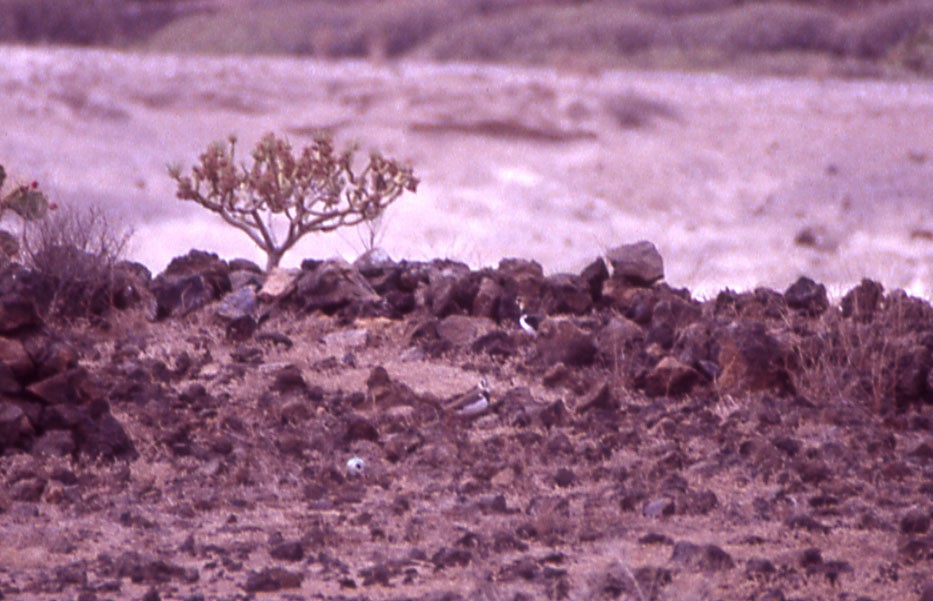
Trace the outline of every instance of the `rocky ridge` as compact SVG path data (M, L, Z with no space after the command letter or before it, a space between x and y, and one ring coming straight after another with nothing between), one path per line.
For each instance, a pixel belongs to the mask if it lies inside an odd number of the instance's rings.
M178 258L155 278L138 265L123 264L105 290L110 299L85 325L41 316L35 275L11 266L0 275L0 531L0 552L12 558L14 542L39 549L0 567L0 594L52 598L66 591L84 598L249 598L262 591L280 591L295 598L555 599L809 598L930 599L931 402L933 398L933 308L926 302L865 279L834 305L821 284L802 277L786 290L724 291L705 301L663 283L663 259L651 243L616 247L578 273L546 275L535 261L504 258L496 268L473 270L457 261L396 262L376 249L354 262L306 260L299 270L264 273L254 264L197 251ZM483 377L492 387L488 405L466 414L453 410L452 401ZM367 460L362 478L349 477L342 466L351 455ZM36 541L23 529L57 534Z

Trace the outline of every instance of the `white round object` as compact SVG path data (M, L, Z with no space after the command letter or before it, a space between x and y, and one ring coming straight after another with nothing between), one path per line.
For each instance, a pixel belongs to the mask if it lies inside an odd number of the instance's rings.
M348 460L346 466L348 475L352 477L358 477L362 475L364 471L365 467L365 462L362 458L358 457L353 457Z

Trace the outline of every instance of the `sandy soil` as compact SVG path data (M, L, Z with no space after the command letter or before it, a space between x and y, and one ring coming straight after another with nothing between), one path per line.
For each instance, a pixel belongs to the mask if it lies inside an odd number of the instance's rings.
M644 238L656 242L665 258L668 281L703 294L727 286L741 289L763 284L783 289L802 273L825 282L838 292L866 276L925 295L931 288L930 263L933 252L933 83L757 78L707 74L563 71L469 65L330 63L294 59L177 57L98 51L0 47L0 158L13 176L36 177L62 203L102 202L137 228L133 256L156 271L192 246L260 260L247 239L196 207L175 202L166 163L191 163L207 143L235 131L247 145L269 130L287 133L297 146L316 128L330 128L342 142L358 142L362 150L378 149L412 162L424 182L417 195L403 199L386 215L381 231L383 245L396 259L448 256L479 265L497 263L502 256L534 257L550 271L575 270L614 245ZM306 240L284 262L297 265L304 256L359 255L365 244L355 231ZM806 227L813 245L794 243Z

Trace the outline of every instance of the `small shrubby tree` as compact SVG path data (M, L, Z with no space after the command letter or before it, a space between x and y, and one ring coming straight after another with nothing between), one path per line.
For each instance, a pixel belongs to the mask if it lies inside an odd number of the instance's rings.
M55 208L54 203L50 203L46 194L40 190L37 182L15 185L8 193L1 193L6 179L6 171L0 164L0 220L4 217L8 210L18 215L24 222L35 222L45 217L49 210ZM0 229L0 262L7 262L18 256L20 251L20 245L18 237L5 229Z
M236 164L236 138L231 136L226 144L214 143L199 157L200 163L192 168L191 175L183 175L179 167L170 167L170 174L177 184L177 198L190 200L219 215L229 224L245 232L267 255L267 270L277 267L282 257L301 237L310 232L328 232L344 226L352 226L378 218L385 208L407 191L415 192L418 182L411 169L378 154L371 155L367 164L357 174L352 167L352 150L337 154L331 139L324 135L316 136L312 144L296 155L287 141L270 133L263 137L252 152L253 164L249 166Z

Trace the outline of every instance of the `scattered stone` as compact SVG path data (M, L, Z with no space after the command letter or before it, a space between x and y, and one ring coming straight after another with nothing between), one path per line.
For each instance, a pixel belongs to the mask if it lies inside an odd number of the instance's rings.
M38 436L32 446L32 452L37 455L45 455L57 457L62 457L73 454L76 450L76 444L73 432L68 430L49 430Z
M933 601L933 582L924 585L922 589L918 598L918 601Z
M273 567L264 569L257 571L250 571L243 587L247 592L273 592L285 589L291 589L300 588L303 578L300 573L292 572L283 568Z
M764 323L755 321L739 321L719 330L715 336L719 341L720 349L716 360L722 371L717 381L724 391L733 394L766 390L790 394L794 390L789 371L793 364L792 353L788 344L770 333Z
M442 319L437 325L437 334L441 340L455 348L465 349L470 347L480 338L489 334L496 329L495 322L488 318L459 315L451 315Z
M593 336L569 321L563 320L546 320L542 325L537 339L536 348L539 359L547 366L553 365L559 362L569 366L579 366L591 364L596 354L596 348Z
M472 309L471 313L475 317L487 318L493 320L498 319L500 314L500 304L502 303L504 292L503 288L491 277L482 277L478 290L473 300Z
M234 290L223 297L215 311L216 315L224 320L233 321L246 317L252 318L257 310L258 302L255 290L251 287L247 286Z
M584 413L594 409L605 410L612 410L616 408L617 402L612 393L612 389L608 380L604 380L594 384L589 391L580 401L576 409L577 413Z
M809 515L803 514L790 516L785 522L787 527L793 529L801 529L813 532L819 532L825 534L829 534L830 528Z
M649 532L638 539L639 544L646 545L665 545L674 546L674 540L670 537L666 535L654 532Z
M638 381L639 386L650 396L674 396L688 394L702 379L701 374L691 367L685 365L675 358L669 356L663 358L660 362Z
M270 550L270 556L274 559L285 561L301 561L304 557L305 552L303 544L299 541L284 541L273 546Z
M303 392L308 388L300 369L295 364L289 364L276 371L271 389L279 393Z
M880 283L867 279L863 279L860 284L847 292L841 301L841 308L843 317L865 323L870 322L881 307L884 295L884 288Z
M343 439L346 443L350 443L360 440L365 440L374 442L379 440L379 432L373 423L361 415L351 415L346 421Z
M296 283L298 279L302 274L302 270L294 269L275 268L266 274L265 280L258 294L258 298L265 302L271 302L286 297L295 290Z
M32 377L35 370L35 366L29 354L19 340L4 337L0 337L0 365L7 366L17 380L23 381Z
M592 300L596 303L601 297L603 284L609 277L609 271L603 258L598 258L584 268L579 277L587 284Z
M662 497L649 502L645 504L642 510L642 514L646 517L658 519L659 518L674 515L675 511L675 504L673 500L665 497Z
M786 302L789 307L807 315L813 316L820 315L828 309L829 303L826 289L823 284L818 284L812 280L806 277L801 277L785 291L784 296Z
M300 274L295 284L295 292L291 295L304 311L310 312L319 310L331 315L346 306L366 307L377 306L381 303L381 298L361 274L344 260L331 260L317 263L304 263Z
M913 535L924 534L930 529L930 516L928 512L917 509L915 509L908 512L901 518L900 525L901 532L908 535Z
M571 486L575 483L576 479L575 473L570 468L559 468L554 477L554 481L557 486L562 488L566 488Z
M593 296L588 283L579 276L571 274L555 274L545 279L543 307L546 314L567 314L582 315L587 313L593 308Z
M34 429L29 419L21 408L15 404L0 399L0 450L7 448L13 448L23 446L34 436Z
M688 571L697 572L710 572L728 570L734 568L734 562L730 555L719 547L711 544L700 545L685 541L679 541L674 546L670 561L681 566Z
M608 251L606 257L613 269L611 278L636 286L650 286L664 277L663 260L655 245L647 241L641 241L636 243L618 246Z
M34 302L28 298L13 293L0 297L0 335L9 335L31 329L41 324Z
M180 317L188 314L219 298L231 289L228 266L216 254L193 250L187 255L173 259L164 272L154 279L150 286L157 305L156 317L160 319L167 317Z
M637 323L623 317L615 316L598 332L595 341L598 355L611 365L621 364L625 361L627 354L642 344L645 338L645 332Z
M774 565L770 560L763 558L751 558L746 563L746 574L750 577L770 576L776 573L776 569Z

